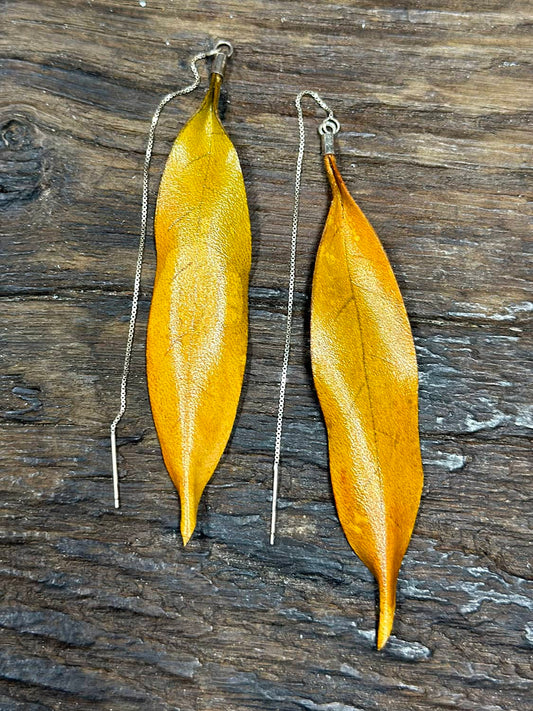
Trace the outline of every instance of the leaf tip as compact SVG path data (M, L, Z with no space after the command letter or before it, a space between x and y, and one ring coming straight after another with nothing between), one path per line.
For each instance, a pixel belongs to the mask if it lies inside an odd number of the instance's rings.
M181 532L181 534L184 548L188 543L189 541L192 536L193 530L188 530L184 531L182 527Z
M182 505L182 511L180 528L183 544L185 547L192 536L196 526L196 507L189 505L186 500Z
M380 650L385 646L391 634L394 620L396 603L396 580L393 583L380 581L379 586L380 603L379 616L379 621L377 637L377 649Z
M390 611L385 612L380 609L379 623L377 639L377 649L380 650L384 648L390 636L392 630L394 615L394 611L390 612Z

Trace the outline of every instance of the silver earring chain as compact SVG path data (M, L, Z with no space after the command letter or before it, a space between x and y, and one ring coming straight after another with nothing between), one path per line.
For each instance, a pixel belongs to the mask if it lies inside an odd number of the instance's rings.
M294 203L292 223L290 261L285 341L280 382L273 467L272 504L270 536L270 544L273 545L275 540L279 483L279 466L281 454L281 449L284 411L291 342L296 269L296 258L302 171L305 148L305 128L302 107L302 97L311 96L327 114L327 118L319 127L319 133L337 133L340 127L331 109L316 92L309 90L303 90L296 97L295 102L298 118L299 144L295 175L294 192Z
M130 318L120 390L120 407L110 426L110 431L113 477L114 506L118 509L120 505L116 437L116 429L126 409L127 401L127 384L130 367L139 299L142 267L146 240L149 193L149 172L153 149L156 128L163 108L176 97L185 95L193 91L199 86L201 79L197 66L198 62L216 54L225 46L229 57L234 50L228 41L219 41L213 50L196 54L190 61L190 68L194 77L194 81L186 87L167 94L159 103L153 115L149 131L143 169L142 184L142 199L140 233L139 244L136 265Z

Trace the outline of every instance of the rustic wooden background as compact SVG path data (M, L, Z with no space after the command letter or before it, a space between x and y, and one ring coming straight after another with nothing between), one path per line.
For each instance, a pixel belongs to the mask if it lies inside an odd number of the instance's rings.
M313 0L1 0L0 199L2 210L2 497L3 501L0 702L2 711L86 710L277 711L414 711L445 708L490 711L531 710L533 617L528 518L531 514L528 438L532 425L527 324L531 314L526 243L529 118L533 54L529 35L533 10L527 2L442 0L332 2ZM119 429L123 508L112 510L108 425L116 410L138 236L142 161L149 119L161 95L190 82L187 59L222 36L235 42L222 109L224 122L240 154L249 196L254 241L249 362L241 407L232 440L202 503L197 532L185 551L178 538L178 500L162 463L144 383L143 341L154 269L153 245L149 243L126 419ZM339 158L345 179L382 238L400 282L415 334L421 373L421 430L426 482L420 514L400 578L395 633L384 653L374 651L376 592L371 576L349 549L336 518L328 479L325 434L310 376L307 323L311 266L329 200L315 132L320 110L306 104L309 150L305 164L293 356L288 391L278 544L273 550L267 542L275 416L284 330L293 174L298 139L293 96L303 87L318 90L333 106L342 125ZM160 125L153 168L152 193L174 136L202 98L201 91L169 106Z

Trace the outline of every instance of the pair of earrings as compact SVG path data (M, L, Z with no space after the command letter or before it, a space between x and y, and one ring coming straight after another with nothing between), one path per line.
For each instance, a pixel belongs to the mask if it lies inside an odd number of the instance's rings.
M181 534L185 545L194 531L199 500L226 447L235 419L245 369L248 323L247 291L251 259L251 231L244 183L237 153L222 126L217 110L224 69L234 50L229 42L219 41L212 51L196 55L191 61L194 83L163 98L152 119L144 163L141 232L120 398L120 409L111 426L115 507L119 506L116 428L126 408L126 390L137 311L148 215L148 177L156 127L162 109L172 98L192 92L201 83L196 63L212 55L210 86L200 109L183 128L172 147L159 187L154 224L157 266L147 334L146 359L150 402L165 464L181 500ZM282 368L274 455L272 511L270 542L274 544L284 404L290 352L301 180L305 143L302 98L310 95L328 115L319 128L326 172L333 197L315 261L311 306L311 357L314 380L327 427L330 471L339 519L351 547L375 576L379 586L380 608L377 647L382 648L390 635L394 616L398 572L412 532L420 500L423 478L418 432L417 369L414 344L401 294L380 240L350 194L338 170L334 153L334 138L341 126L326 103L313 91L301 91L296 98L300 139L296 170L285 344Z

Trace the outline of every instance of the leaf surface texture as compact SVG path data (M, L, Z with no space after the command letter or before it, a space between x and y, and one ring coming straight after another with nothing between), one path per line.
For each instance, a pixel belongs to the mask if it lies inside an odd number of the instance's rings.
M313 279L311 315L311 349L314 380L327 427L331 479L340 522L352 548L377 579L380 592L380 614L377 647L383 646L390 634L394 616L398 572L410 539L419 506L423 480L418 429L418 374L412 334L399 288L384 250L374 230L347 190L332 155L325 155L325 165L332 192L332 202L317 255Z
M147 374L152 411L166 467L180 495L181 507L181 534L186 545L195 527L199 500L222 455L233 427L242 386L247 351L248 285L251 256L250 224L244 183L237 154L217 115L221 76L212 74L210 87L200 109L183 128L172 147L159 188L154 225L157 255L157 267L147 335Z

